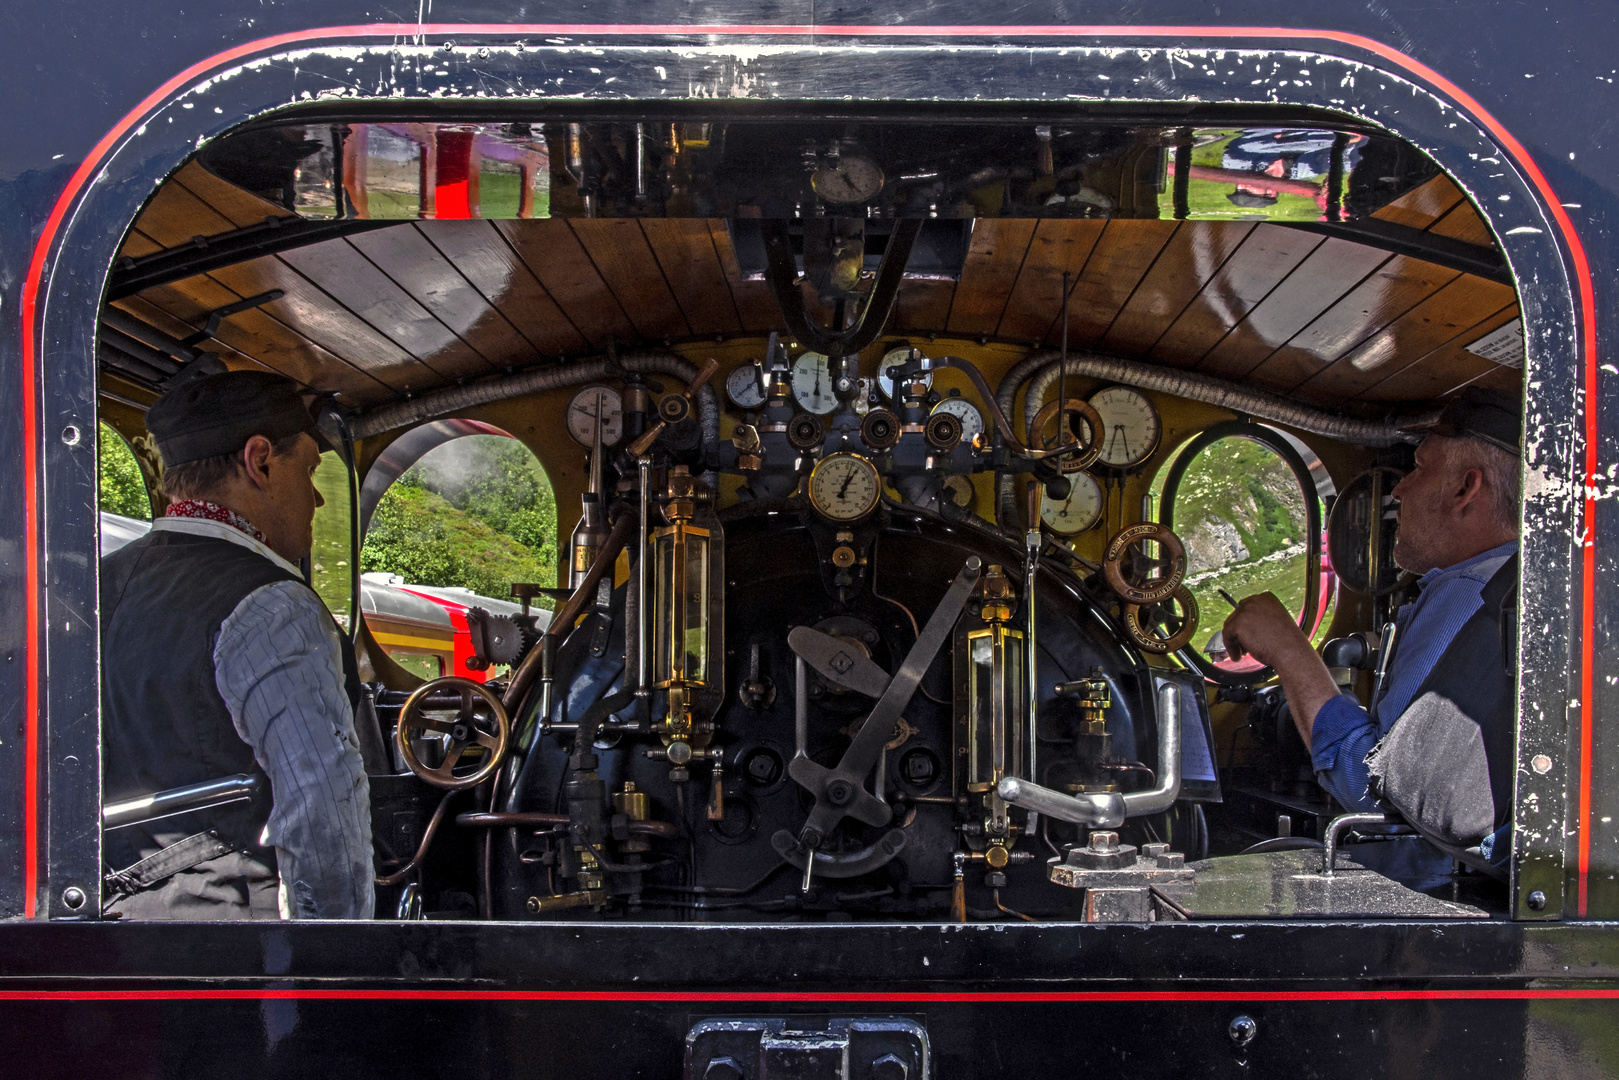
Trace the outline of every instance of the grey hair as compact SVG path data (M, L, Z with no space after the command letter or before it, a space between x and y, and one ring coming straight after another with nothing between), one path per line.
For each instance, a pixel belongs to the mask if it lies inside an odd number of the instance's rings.
M1449 465L1458 472L1470 468L1479 468L1490 499L1491 519L1501 528L1514 534L1518 533L1521 490L1521 458L1486 440L1471 436L1456 436L1447 440L1452 444Z

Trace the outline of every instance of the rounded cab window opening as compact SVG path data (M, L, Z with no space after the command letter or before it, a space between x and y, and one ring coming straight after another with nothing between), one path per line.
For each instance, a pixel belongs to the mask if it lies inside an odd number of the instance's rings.
M521 613L523 606L512 598L512 586L523 583L549 589L556 581L557 519L550 480L533 452L520 441L486 424L480 434L450 435L406 461L379 461L379 465L396 476L374 500L362 491L362 511L366 524L360 555L362 602L368 627L378 644L402 667L420 679L456 675L482 682L505 674L506 665L486 663L475 654L469 638L467 611L477 607L498 617Z
M1187 559L1186 587L1192 591L1201 613L1204 640L1220 629L1238 601L1250 595L1272 592L1301 623L1314 643L1321 644L1331 623L1337 588L1321 527L1333 490L1322 463L1301 441L1269 426L1247 425L1255 430L1222 434L1216 429L1192 441L1166 462L1152 485L1161 521L1172 526L1186 546ZM1244 673L1261 670L1258 662L1246 656L1240 660L1215 660L1213 666L1223 672ZM1311 484L1306 486L1297 467L1302 465ZM1283 447L1292 451L1293 463L1284 456Z

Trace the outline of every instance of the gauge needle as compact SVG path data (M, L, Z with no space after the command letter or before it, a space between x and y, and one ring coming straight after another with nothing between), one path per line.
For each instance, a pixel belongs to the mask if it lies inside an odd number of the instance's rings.
M839 490L838 495L839 500L843 499L846 495L849 487L855 475L856 472L850 471L843 482Z

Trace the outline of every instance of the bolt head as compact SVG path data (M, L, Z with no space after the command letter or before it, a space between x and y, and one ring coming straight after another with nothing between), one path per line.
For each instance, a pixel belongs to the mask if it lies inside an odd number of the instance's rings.
M891 1052L873 1061L869 1075L872 1080L907 1080L909 1069L909 1063Z
M840 806L845 804L852 798L853 792L852 787L847 781L836 779L829 782L825 787L824 792L828 800L834 805Z
M62 893L62 900L65 906L72 910L76 910L83 906L86 898L84 892L77 887L69 887Z
M1101 852L1110 852L1118 849L1118 833L1111 831L1098 830L1090 832L1089 845L1092 851Z
M1540 911L1545 909L1547 905L1547 898L1545 893L1539 890L1535 890L1530 893L1527 899L1527 904L1530 909L1536 911Z
M1245 1047L1251 1043L1257 1035L1258 1029L1257 1021L1246 1015L1239 1015L1232 1020L1228 1027L1228 1035L1233 1044L1238 1047Z

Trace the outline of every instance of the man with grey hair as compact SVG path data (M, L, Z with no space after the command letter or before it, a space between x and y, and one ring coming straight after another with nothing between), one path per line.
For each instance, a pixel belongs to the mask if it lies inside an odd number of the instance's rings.
M1419 598L1396 613L1393 651L1368 709L1340 691L1323 661L1282 603L1269 593L1244 598L1224 625L1224 642L1232 658L1248 654L1278 671L1296 724L1311 754L1318 780L1345 808L1371 810L1378 804L1369 788L1368 754L1406 715L1442 698L1479 726L1498 826L1509 816L1512 779L1513 675L1502 658L1500 625L1517 575L1521 408L1516 400L1483 390L1468 390L1444 409L1416 451L1414 468L1391 492L1400 505L1394 556L1397 566L1419 575Z

